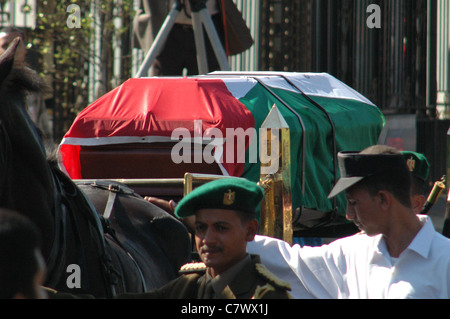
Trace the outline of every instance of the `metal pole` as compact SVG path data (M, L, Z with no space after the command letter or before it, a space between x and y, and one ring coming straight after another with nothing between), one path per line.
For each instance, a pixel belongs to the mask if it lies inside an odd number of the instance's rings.
M139 78L147 75L149 69L156 58L161 51L176 20L181 11L182 6L179 0L174 3L173 7L165 20L158 33L153 44L146 55L143 63L136 74L135 77Z
M292 244L293 233L292 214L291 176L290 175L291 166L290 153L290 131L288 125L276 106L275 103L271 110L261 126L260 131L260 149L261 165L260 180L259 184L265 189L265 197L261 205L260 232L264 235L281 239Z
M426 98L426 108L435 108L436 104L436 93L437 89L436 84L436 30L437 26L436 17L436 0L428 0L427 7L427 64L426 79L427 83ZM435 117L435 111L432 117Z
M207 10L203 10L199 12L199 13L206 30L213 49L214 51L220 67L224 71L230 71L231 69L228 60L227 56L211 18Z
M200 13L192 11L191 13L192 17L192 21L195 43L197 59L198 71L199 74L204 74L208 73L208 68L206 52L205 44L204 40L202 23Z
M219 64L221 70L227 71L231 70L227 56L211 18L205 4L205 0L189 0L191 8L196 47L199 74L204 74L208 73L206 53L202 25L204 26Z
M205 4L205 0L189 0L191 8L193 29L196 49L199 74L204 74L208 73L207 59L203 31L204 26L218 61L221 70L227 71L231 70L225 51L216 30ZM180 0L177 0L163 24L155 39L153 44L146 55L145 59L135 76L138 78L147 75L149 69L158 55L161 51L175 22L183 7Z

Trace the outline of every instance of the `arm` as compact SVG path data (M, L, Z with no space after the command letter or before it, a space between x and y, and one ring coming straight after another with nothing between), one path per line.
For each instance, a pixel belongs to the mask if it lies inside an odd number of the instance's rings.
M176 202L172 200L168 201L163 199L161 199L154 197L147 196L143 198L153 204L159 207L167 212L171 215L177 218L174 213L175 212L175 208L177 204ZM188 229L191 233L194 233L195 229L195 216L191 216L186 218L180 219L182 222Z
M290 283L292 288L292 296L295 298L321 298L325 299L336 298L342 295L342 288L341 275L334 263L334 258L329 257L331 249L327 246L319 247L301 247L297 245L290 246L288 243L278 239L264 236L256 236L254 241L248 243L247 250L250 253L259 255L263 264L272 272L282 279Z

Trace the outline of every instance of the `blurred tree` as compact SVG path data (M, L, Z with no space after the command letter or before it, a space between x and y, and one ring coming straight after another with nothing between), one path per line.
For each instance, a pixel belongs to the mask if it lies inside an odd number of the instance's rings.
M48 0L38 1L36 29L32 31L31 37L34 47L39 51L41 59L41 67L39 71L51 89L51 96L48 96L47 105L53 116L54 124L54 134L57 143L69 128L77 114L91 102L130 77L131 53L130 26L134 15L133 8L133 0L110 0L98 1L77 0L65 1Z

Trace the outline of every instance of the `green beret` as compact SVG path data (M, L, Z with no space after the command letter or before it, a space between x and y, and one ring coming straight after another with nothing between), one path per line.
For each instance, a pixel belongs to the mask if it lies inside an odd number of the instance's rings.
M423 154L415 152L409 151L403 151L401 152L405 159L408 167L408 168L414 177L415 176L424 181L426 181L428 177L430 169L430 165L427 159Z
M175 215L181 218L187 217L193 215L200 209L223 209L256 213L258 206L264 197L263 189L255 183L245 179L231 177L218 179L204 184L196 188L182 199L175 208Z

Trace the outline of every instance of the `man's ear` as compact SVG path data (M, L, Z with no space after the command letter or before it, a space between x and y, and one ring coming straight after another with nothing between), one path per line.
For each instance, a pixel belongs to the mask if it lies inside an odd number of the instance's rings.
M422 210L425 204L426 200L425 196L423 195L416 194L411 197L412 206L416 214L419 214Z
M257 234L258 228L258 223L256 219L254 219L247 222L247 241L253 241L256 234Z
M382 190L378 192L379 200L380 198L380 203L382 208L386 209L391 205L392 201L392 194L386 191Z

